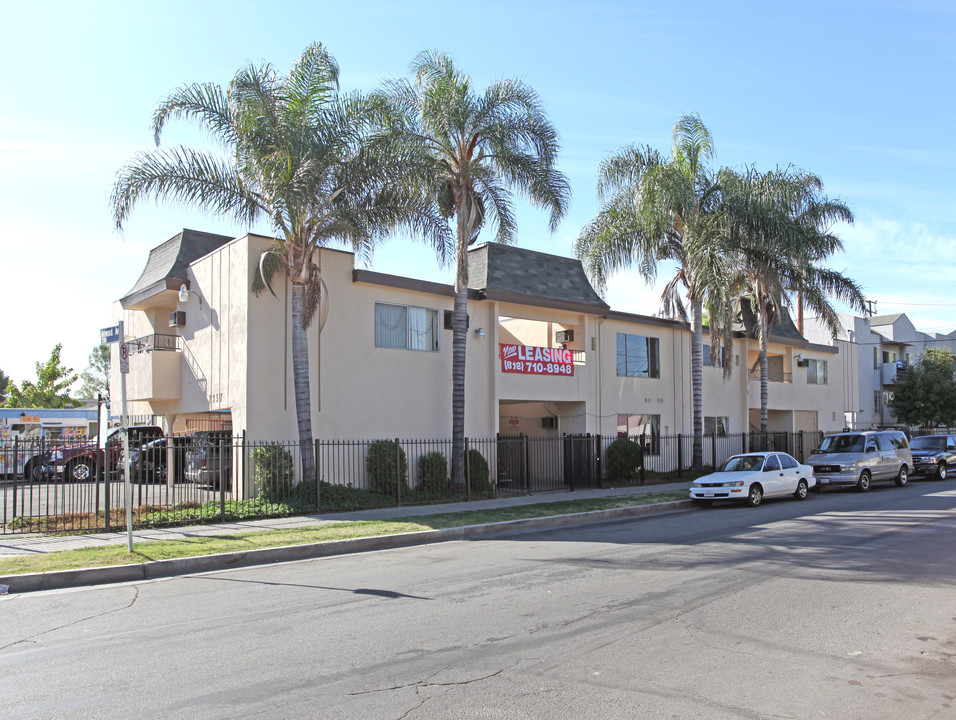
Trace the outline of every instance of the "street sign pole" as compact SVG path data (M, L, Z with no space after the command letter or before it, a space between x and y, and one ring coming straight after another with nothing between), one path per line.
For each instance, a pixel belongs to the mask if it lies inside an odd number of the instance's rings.
M132 490L130 474L130 454L128 428L129 424L127 409L127 375L129 371L128 358L129 347L125 340L124 322L121 320L118 324L120 345L120 363L121 367L120 380L121 419L126 505L127 537L128 551L131 555L133 551L132 528Z

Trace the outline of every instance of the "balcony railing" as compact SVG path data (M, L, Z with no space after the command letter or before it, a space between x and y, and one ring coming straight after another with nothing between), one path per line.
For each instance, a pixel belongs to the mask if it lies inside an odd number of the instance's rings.
M179 342L180 337L176 335L160 334L152 334L137 338L128 342L130 354L157 351L175 351L180 349Z
M792 383L792 373L779 371L770 370L768 373L768 381L776 383ZM756 368L749 371L749 380L761 380L760 369Z

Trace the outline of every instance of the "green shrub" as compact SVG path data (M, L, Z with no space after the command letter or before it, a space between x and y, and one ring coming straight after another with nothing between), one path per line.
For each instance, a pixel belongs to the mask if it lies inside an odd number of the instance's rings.
M295 478L293 456L287 449L277 442L254 447L250 454L253 465L253 478L260 498L267 501L286 501L290 496Z
M371 488L376 492L394 497L396 490L396 447L397 449L399 468L399 475L403 488L407 486L407 460L404 450L391 440L380 440L370 444L366 460L366 468Z
M450 483L446 458L441 452L435 451L419 457L418 462L419 473L421 480L421 490L426 493L444 495L450 491Z
M618 438L609 445L606 452L606 475L608 480L615 481L630 481L638 477L643 460L643 451L639 443L623 438Z
M489 467L487 462L483 455L477 450L473 448L467 452L467 476L471 492L476 493L487 493L492 492L493 488L489 478Z

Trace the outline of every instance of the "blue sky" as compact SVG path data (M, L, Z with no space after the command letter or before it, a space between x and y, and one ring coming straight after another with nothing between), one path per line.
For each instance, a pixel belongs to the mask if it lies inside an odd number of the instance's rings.
M855 225L838 228L847 250L830 264L860 282L879 313L905 312L926 332L956 330L956 295L951 278L956 267L956 4L948 1L713 2L486 2L481 4L364 2L187 2L15 3L5 9L5 40L0 48L6 93L0 107L0 264L3 280L5 340L0 349L0 369L16 381L35 378L34 365L61 341L65 363L81 372L103 326L111 324L111 304L135 284L150 250L185 227L238 235L248 229L183 207L140 206L121 236L113 230L108 202L116 170L137 151L150 148L149 120L158 101L181 83L212 81L225 85L241 65L267 60L284 72L309 42L322 41L339 62L344 89L373 89L383 78L405 74L412 58L423 48L449 52L480 88L497 78L521 78L537 90L562 138L559 166L570 178L574 201L554 236L543 213L519 204L519 246L569 256L574 238L599 209L594 190L598 163L616 148L636 142L668 151L675 118L696 111L714 135L717 166L772 168L791 164L820 174L830 196L842 198L856 215ZM378 271L451 282L424 247L397 237L377 250L372 267ZM615 309L651 314L657 312L660 286L648 286L628 272L612 280L607 299ZM191 126L169 125L165 144L203 142Z

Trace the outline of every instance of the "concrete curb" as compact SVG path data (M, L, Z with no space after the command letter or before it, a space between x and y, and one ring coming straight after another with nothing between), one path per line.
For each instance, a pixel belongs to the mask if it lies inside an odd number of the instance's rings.
M146 562L137 564L4 576L0 577L0 585L8 585L11 594L103 584L138 581L281 562L285 562L474 538L483 538L536 529L598 523L682 511L695 506L690 499L623 508L558 515L409 533L315 543Z

